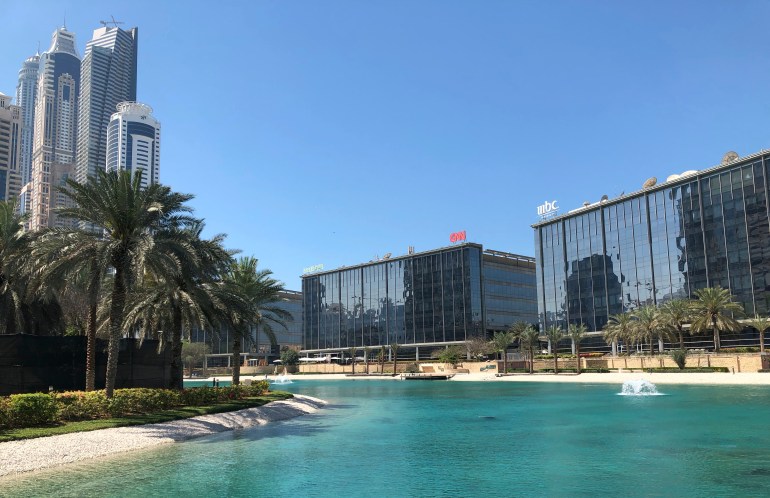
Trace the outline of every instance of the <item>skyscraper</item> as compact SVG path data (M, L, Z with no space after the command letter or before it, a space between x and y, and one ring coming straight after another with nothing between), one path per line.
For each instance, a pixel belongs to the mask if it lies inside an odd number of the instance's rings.
M21 146L22 115L20 106L10 105L11 98L0 92L0 201L16 200L21 188L21 178L19 173Z
M66 199L54 189L58 186L64 184L74 171L77 123L77 102L80 83L80 60L75 47L75 35L64 28L59 28L53 33L51 46L40 58L38 86L35 108L31 187L31 206L30 229L35 230L45 227L65 226L66 222L55 215L53 209L64 206Z
M94 31L92 40L87 43L81 67L81 85L79 100L77 143L76 180L84 184L88 176L95 176L97 169L104 169L106 154L107 126L118 102L136 101L138 28L123 30L117 27L105 26Z
M39 53L37 53L25 60L19 72L19 77L16 92L16 105L21 107L23 126L22 125L21 146L20 171L22 184L25 185L30 181L31 177L34 122L35 103L37 91L38 73L40 57Z
M128 170L135 174L141 169L143 173L142 187L159 182L160 134L160 124L152 115L152 108L144 104L133 102L124 102L117 105L117 112L112 115L109 123L107 135L107 148L106 171L114 171L119 169Z

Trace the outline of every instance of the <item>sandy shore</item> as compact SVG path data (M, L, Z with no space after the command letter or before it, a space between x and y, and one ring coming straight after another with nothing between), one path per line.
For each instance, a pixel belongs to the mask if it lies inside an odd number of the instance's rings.
M291 399L273 402L263 406L233 412L200 416L182 420L138 426L106 429L18 441L0 443L0 477L22 473L149 447L181 441L220 432L288 419L314 412L326 404L323 400L306 396L296 395Z
M450 381L535 382L586 383L600 383L621 384L626 381L643 379L658 384L724 385L765 385L770 386L770 373L751 373L604 373L585 373L578 375L569 373L557 374L515 374L497 378L494 374L457 374ZM293 375L289 374L285 377L289 380L346 380L357 381L380 380L399 380L401 378L389 376L349 377L343 374L323 374ZM230 377L217 377L221 380L230 380ZM280 384L273 384L275 389L280 389ZM269 376L269 380L274 381L276 376Z

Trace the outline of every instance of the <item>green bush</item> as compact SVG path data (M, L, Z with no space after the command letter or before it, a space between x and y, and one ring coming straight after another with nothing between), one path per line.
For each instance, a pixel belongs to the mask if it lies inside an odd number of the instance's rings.
M684 370L685 366L687 354L687 349L678 349L680 350L675 350L671 352L672 359L676 363L680 370Z
M252 382L251 386L247 386L247 390L248 396L261 396L265 394L269 391L270 386L268 380L261 380L259 381Z
M42 393L34 393L30 394L21 394L11 395L8 399L6 410L8 414L2 418L7 418L12 427L48 425L57 422L58 408L54 397L48 394Z
M760 352L760 347L734 347L732 348L722 348L722 353L755 353Z
M419 367L417 363L412 363L408 365L407 365L404 371L407 373L417 373L420 371Z
M116 416L138 413L148 413L171 408L179 404L179 393L175 391L163 389L135 388L121 389L115 391L113 398L109 400L109 405L108 410L111 416Z
M4 397L0 397L0 429L8 428L11 427L11 421L9 407L10 403L9 399Z
M105 391L93 391L87 392L77 391L69 392L57 393L53 395L59 407L59 419L66 421L88 420L102 418L106 417L109 413L109 400L106 398Z

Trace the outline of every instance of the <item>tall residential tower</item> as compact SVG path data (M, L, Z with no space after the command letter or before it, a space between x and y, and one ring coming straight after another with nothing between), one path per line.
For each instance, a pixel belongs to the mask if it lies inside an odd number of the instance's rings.
M38 74L40 55L41 54L37 53L25 60L19 72L19 76L16 91L16 105L21 107L23 124L22 128L20 168L22 185L26 185L31 178L34 120L35 105L37 90Z
M81 83L79 99L77 142L77 155L75 173L77 181L85 183L89 176L94 176L97 170L104 170L106 157L107 135L107 128L111 116L120 102L136 100L138 28L123 30L117 27L105 26L94 31L92 40L87 43L81 67Z
M35 109L33 154L32 161L30 230L35 230L45 227L64 226L66 222L56 216L53 210L66 204L64 196L56 191L56 187L65 183L66 179L73 175L74 170L77 124L77 102L80 86L80 60L75 47L75 35L64 28L54 31L50 49L41 55L40 61L38 85Z
M117 105L117 112L112 115L109 123L107 135L107 148L106 171L114 171L119 169L130 170L134 175L141 169L143 173L142 187L146 187L151 184L159 183L160 133L160 123L152 115L152 108L144 104L133 102L124 102Z
M20 106L10 105L11 98L0 92L0 201L15 200L21 188L21 178L19 173L21 146L22 113Z

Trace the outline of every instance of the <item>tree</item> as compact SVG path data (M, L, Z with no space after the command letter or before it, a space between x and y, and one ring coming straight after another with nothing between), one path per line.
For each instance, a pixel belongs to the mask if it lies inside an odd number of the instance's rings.
M465 349L468 357L475 360L482 359L490 352L490 344L484 337L478 336L474 336L468 338L465 342Z
M760 345L760 352L765 352L764 337L765 333L770 327L770 318L766 317L762 317L756 313L753 319L748 320L746 324L750 327L758 331L759 335Z
M387 349L385 345L381 345L377 358L380 365L380 374L382 375L384 372L384 364L386 359L387 353Z
M734 302L728 290L718 287L706 288L695 291L696 298L692 304L693 314L691 328L692 332L699 333L711 329L714 335L714 345L716 353L720 351L720 331L738 331L742 328L740 324L734 317L743 315L743 309L740 304Z
M23 308L25 291L23 285L24 277L22 273L23 268L22 259L29 248L32 237L23 231L24 218L17 214L15 204L11 202L0 201L0 333L7 334L17 333L23 327Z
M53 229L41 233L34 246L32 253L37 269L37 285L39 289L54 288L63 288L66 294L77 294L84 297L87 316L85 320L86 338L86 391L95 390L97 315L100 298L107 279L110 266L110 253L98 234L77 230L65 230Z
M558 375L558 345L561 340L565 337L564 332L560 327L556 325L552 325L546 329L545 335L549 342L551 347L551 352L553 353L554 365L554 373Z
M458 345L450 345L434 353L439 362L449 364L454 368L460 361L463 355L464 351L462 347Z
M205 359L207 354L210 354L210 345L200 342L184 342L182 346L182 356L184 364L188 367L189 376L192 377L193 368L198 364L205 365Z
M570 324L568 331L568 335L572 340L575 346L575 351L577 362L577 368L576 370L577 374L581 374L580 346L581 341L584 339L588 331L587 327L582 323L580 324Z
M516 337L514 333L509 330L504 332L496 332L491 340L491 344L494 351L501 354L503 362L503 373L507 373L507 350L511 343L515 341Z
M224 235L217 235L209 240L200 238L204 224L200 222L181 230L168 231L166 237L175 239L176 243L168 248L172 256L180 262L180 271L167 275L147 275L127 298L125 309L124 326L126 330L139 330L143 336L161 330L169 337L172 351L170 385L171 389L182 389L182 344L185 333L195 327L203 329L212 324L210 319L215 313L214 297L211 292L212 288L229 269L233 261L233 252L223 248Z
M634 334L639 341L643 343L647 341L650 347L650 355L654 354L653 341L657 335L660 328L659 311L654 305L647 305L633 311L632 314L635 320L633 326Z
M59 209L59 215L92 227L104 236L99 239L108 255L109 267L103 270L114 272L112 289L109 301L109 337L106 386L106 396L111 398L114 392L120 339L124 330L124 307L127 295L135 283L147 272L157 275L169 275L180 271L179 263L166 248L175 241L163 237L170 230L179 229L197 222L190 214L193 210L184 204L194 196L172 192L169 187L154 183L143 189L141 185L143 174L132 175L131 171L120 170L110 172L98 171L96 177L89 177L86 183L81 184L71 179L60 191L74 202L75 207Z
M275 305L282 300L283 284L271 277L272 273L269 269L258 270L258 260L252 257L241 257L233 264L224 279L225 295L224 301L229 301L234 294L236 303L240 301L247 303L246 309L232 309L227 303L220 308L233 332L232 352L233 374L233 385L239 384L242 342L250 340L252 329L256 329L256 333L263 332L275 346L277 342L272 326L276 325L285 328L287 322L292 320L291 313Z
M293 366L298 364L300 356L296 350L291 348L285 347L281 352L280 359L282 364L286 366Z
M607 344L612 344L613 342L624 343L627 348L631 344L634 331L634 318L632 314L627 312L609 316L608 322L604 328L604 339Z
M523 329L518 336L520 348L526 351L529 359L529 373L533 375L534 369L534 359L535 351L540 347L540 334L535 328L529 325Z
M390 344L390 348L392 356L393 366L393 375L397 375L397 357L400 346L397 342L394 342Z
M684 325L690 323L692 314L690 301L681 299L676 299L667 302L660 307L660 318L661 324L678 334L680 349L685 349L683 335L684 337Z

